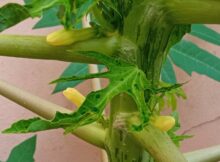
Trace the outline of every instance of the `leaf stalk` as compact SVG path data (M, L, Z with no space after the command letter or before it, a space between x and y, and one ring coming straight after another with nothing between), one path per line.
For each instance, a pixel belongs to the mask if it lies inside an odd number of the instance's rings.
M178 24L219 24L220 22L220 1L216 0L186 0L182 1L178 0L166 0L166 5L168 8L167 15L173 23Z
M100 38L83 41L67 46L55 47L50 45L46 42L46 38L43 36L30 36L8 35L0 35L0 56L15 57L24 58L37 59L56 60L70 62L94 63L98 63L98 61L78 54L79 51L93 51L105 54L110 56L114 54L119 45L119 39L117 36L107 37ZM71 49L71 53L69 52Z
M46 119L51 120L55 116L56 112L69 113L73 112L72 111L47 101L43 99L18 88L4 81L0 80L0 95L1 95L7 98L20 105L29 110ZM73 133L73 134L89 143L101 148L105 148L104 147L105 132L106 132L102 126L96 123L94 123L76 129Z

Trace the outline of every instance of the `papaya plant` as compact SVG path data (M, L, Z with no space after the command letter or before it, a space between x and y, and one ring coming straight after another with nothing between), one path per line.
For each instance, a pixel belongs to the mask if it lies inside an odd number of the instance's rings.
M41 28L62 25L63 29L53 32L47 36L36 36L0 35L0 56L66 61L72 63L60 77L50 82L57 85L53 93L63 92L66 97L78 106L77 110L73 112L15 87L4 81L0 81L0 94L30 110L40 116L30 119L23 119L13 124L9 128L4 130L3 133L27 133L59 128L63 128L65 134L71 133L90 143L106 151L109 162L159 162L216 161L220 160L220 152L216 150L215 154L210 154L210 149L184 154L179 151L180 142L191 136L185 135L179 135L175 132L181 127L178 119L177 98L186 98L181 86L188 83L177 83L173 66L174 64L183 69L186 73L190 74L194 71L205 75L220 82L220 59L212 54L200 48L193 43L182 39L186 32L216 45L220 45L220 34L202 24L220 24L220 1L214 0L103 0L25 0L23 5L15 3L8 3L0 8L0 31L7 29L28 18L40 17L41 19L33 28ZM77 91L73 87L85 80L93 78L104 78L110 81L105 88L89 93L85 98ZM99 64L100 73L88 74L88 67L89 63ZM91 27L82 28L82 19L82 18L89 15ZM169 116L163 116L162 112L166 106L174 112ZM102 115L108 103L110 103L110 111L109 115Z

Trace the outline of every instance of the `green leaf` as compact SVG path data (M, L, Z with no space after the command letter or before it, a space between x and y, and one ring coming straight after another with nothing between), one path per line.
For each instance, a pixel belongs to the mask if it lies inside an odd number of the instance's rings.
M24 7L21 5L13 3L9 3L0 8L0 32L10 27L15 25L24 20L30 16L28 10Z
M24 0L25 4L24 6L18 4L12 3L10 3L0 8L0 31L2 31L24 20L29 17L35 18L36 17L42 17L42 18L34 27L34 28L38 28L54 26L61 24L66 28L78 27L81 23L81 18L88 13L91 8L97 3L97 0L88 0L84 1L78 0L79 1L65 0Z
M150 94L157 94L153 96L152 95L150 102L151 107L153 112L159 115L161 114L162 110L164 110L164 108L171 108L173 112L174 111L177 109L177 98L181 97L181 98L185 99L186 97L184 92L181 87L184 84L172 84L164 82L160 82L159 84L159 88L158 88L155 90L152 91L154 92Z
M172 140L175 141L173 142L177 144L179 145L181 144L178 144L179 143L184 140L187 139L194 137L191 135L178 135L172 138Z
M53 13L53 19L56 21L53 23L57 22L56 16L58 16L58 17L60 21L66 28L70 28L73 26L77 26L81 20L82 17L87 14L87 13L92 6L98 2L94 0L80 1L78 1L74 3L73 2L72 0L71 1L67 0L33 0L29 3L27 3L26 8L28 8L29 11L32 16L32 17L41 16L43 11L50 9L56 6L59 6L59 10L56 11L58 12L51 11L50 13L51 17ZM79 4L74 6L73 5L77 3ZM76 10L76 13L73 13L74 10ZM48 12L47 15L49 14Z
M89 57L94 58L108 67L108 71L106 72L95 74L90 74L83 76L74 76L66 78L62 78L53 82L62 82L94 78L97 77L105 78L109 79L109 85L105 88L98 91L92 92L87 96L84 102L77 111L71 114L64 114L57 112L55 118L51 121L43 120L39 118L36 118L28 120L23 120L16 123L12 125L12 127L4 131L4 133L21 133L32 132L49 129L60 128L65 128L66 133L72 132L76 128L84 125L89 124L98 120L102 117L102 113L109 101L115 96L121 93L126 93L132 97L136 103L138 108L140 112L140 116L142 120L142 125L138 126L138 128L142 128L149 120L149 110L148 106L145 102L144 94L144 90L150 89L150 85L144 73L135 65L127 63L121 60L93 52L83 52L82 55Z
M40 17L42 15L43 11L51 8L57 5L66 4L65 1L59 0L31 0L33 1L28 1L28 3L26 3L25 7L27 8L29 12L32 17Z
M29 17L41 17L43 13L49 9L59 6L60 7L62 6L63 11L63 15L59 15L60 20L66 28L69 28L72 24L72 9L73 5L72 1L62 0L29 0L24 2L27 3L23 6L18 4L12 3L7 4L4 6L0 8L0 31L2 31L24 20ZM52 16L53 20L49 20L51 21L56 20L53 24L58 22L56 21L58 20L54 18L59 13L56 13L51 11L48 13L46 13L46 15L54 13L55 15Z
M89 70L88 68L88 64L77 63L73 63L69 65L64 71L61 75L60 77L69 77L73 75L83 75L88 74ZM53 92L54 93L55 93L65 90L65 89L70 87L74 87L82 82L82 80L80 81L74 81L58 83L55 88Z
M78 63L71 63L64 71L61 75L60 78L67 77L71 77L73 75L85 75L89 73L89 71L88 64ZM70 87L74 87L83 82L83 80L78 80L78 81L62 82L58 83L55 88L53 92L54 93L55 93L65 90L65 89ZM98 65L99 71L101 71L105 66L102 65Z
M177 82L176 79L175 71L174 70L171 62L168 56L163 66L161 73L161 77L162 81L169 83L173 83L173 84Z
M170 39L169 39L166 51L168 52L172 46L173 47L177 42L181 41L182 37L187 33L190 32L191 26L192 25L175 25L174 29L172 30ZM168 83L173 83L173 84L177 82L175 72L173 68L173 63L170 57L168 55L166 59L166 60L162 68L161 73L161 80Z
M59 7L57 6L58 7L54 7L43 12L43 16L42 17L33 28L36 29L40 28L49 27L60 25L61 25L59 18L57 16L58 10L59 12Z
M186 72L190 75L193 73L191 72L196 72L207 76L218 81L220 81L220 59L212 54L200 48L191 42L190 42L183 40L171 49L170 56L175 64Z
M21 120L17 122L14 125L13 123L10 129L7 129L2 132L3 133L22 133L35 132L35 130L40 131L45 129L48 128L48 121L43 121L42 123L40 118L33 118L31 119L25 120ZM40 128L39 126L40 124Z
M86 0L84 4L83 2L77 10L76 15L76 19L80 19L85 15L86 15L91 8L97 3L97 0L87 0L87 2Z
M175 133L181 128L179 127L181 127L179 119L179 115L177 111L173 112L172 111L171 117L172 115L175 119L175 125L172 129L167 132L170 137L175 144L179 147L180 147L181 141L185 140L186 139L192 138L194 136L190 135L179 135Z
M34 136L24 141L15 147L13 149L11 152L9 157L6 162L34 162L35 160L34 161L34 156L36 144L36 136Z
M196 25L192 25L191 33L190 34L200 38L214 44L219 45L220 45L220 34L217 32L205 26L205 25L198 24Z

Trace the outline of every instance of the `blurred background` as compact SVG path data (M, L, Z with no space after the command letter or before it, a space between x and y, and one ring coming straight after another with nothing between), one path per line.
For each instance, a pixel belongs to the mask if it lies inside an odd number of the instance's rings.
M180 113L180 119L182 126L180 133L185 133L195 136L192 138L184 141L182 144L181 150L185 152L220 144L220 140L219 136L220 130L220 83L209 78L195 73L192 74L192 77L187 76L182 70L175 68L178 82L190 81L183 87L188 97L187 101L180 99L178 105ZM68 108L72 109L73 105L65 99L62 94L51 95L54 87L48 84L52 80L58 77L69 64L64 62L54 61L35 60L27 59L0 57L0 78L21 88L50 101ZM63 131L61 129L37 133L37 148L35 156L37 162L74 162L101 162L100 154L101 154L100 150L93 146L84 142L73 135L63 135ZM36 115L0 96L0 131L6 128L12 123L19 119L34 117ZM56 27L45 29L41 29L33 30L31 29L37 21L37 19L33 20L29 19L8 30L3 32L5 34L28 35L45 35L62 27ZM0 159L6 160L11 150L14 146L32 135L8 135L0 134ZM184 38L192 40L201 47L211 52L220 57L220 47L212 45L192 36L188 35ZM92 86L90 81L86 81L81 85L76 88L85 95L86 95ZM210 27L220 32L220 26L216 25L211 25ZM7 0L1 0L0 6L10 1ZM15 0L10 2L21 2L23 1Z

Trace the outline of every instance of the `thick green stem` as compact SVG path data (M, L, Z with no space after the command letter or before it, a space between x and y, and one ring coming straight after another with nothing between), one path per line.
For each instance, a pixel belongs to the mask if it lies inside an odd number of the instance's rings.
M167 15L173 23L178 24L192 24L196 23L203 24L219 24L220 22L220 1L218 0L164 0L166 1L167 11Z
M108 153L110 162L147 162L152 159L145 151L149 152L154 159L158 162L186 162L186 160L174 144L166 133L161 131L156 128L149 125L140 132L136 131L129 131L131 125L134 125L141 122L136 116L138 116L136 104L134 102L131 97L125 94L120 94L122 95L117 96L112 100L111 105L110 126L106 138L106 149Z
M96 63L97 63L97 61L90 58L83 57L82 55L78 55L76 54L80 51L94 51L102 53L107 55L111 55L115 53L118 48L119 42L119 38L116 36L102 38L96 39L92 39L85 41L79 42L69 46L55 47L50 45L46 42L46 38L41 36L26 36L4 35L0 35L0 56L16 57L36 59L58 60L62 61L73 62Z
M156 128L150 125L147 125L142 131L138 132L131 132L133 136L140 144L140 145L152 155L156 162L188 162L171 140L169 136L164 132L163 132ZM133 124L135 122L132 118L130 122L130 124Z
M194 151L189 153L184 154L188 161L189 162L215 162L220 161L220 146L215 146L213 147L207 148L199 150Z
M160 76L161 68L171 46L180 40L187 30L188 26L176 25L170 22L169 17L166 17L167 8L164 3L160 0L151 1L147 0L144 0L135 4L129 14L125 21L124 32L123 34L137 45L138 49L136 53L137 57L137 63L140 68L144 71L147 77L152 83L153 86L157 86Z
M20 89L5 82L0 80L0 95L5 97L24 107L42 117L46 119L53 119L57 111L64 113L71 113L71 111L67 109L47 101L30 93ZM86 141L91 144L92 144L101 148L104 148L105 131L100 125L95 123L96 124L92 124L81 127L75 130L73 134Z
M125 24L123 34L137 46L138 48L136 55L137 55L137 63L140 68L145 72L147 79L151 82L152 86L157 87L160 77L161 68L171 46L178 42L188 30L189 26L181 25L176 25L171 22L169 17L166 16L167 8L164 1L160 0L148 1L150 0L144 0L136 3L133 7L125 21ZM186 160L175 145L173 143L167 134L160 131L153 127L149 125L143 130L139 132L131 132L136 141L138 141L143 148L150 153L153 158L158 162L186 162ZM147 90L145 93L145 99L148 104L151 97L150 93ZM131 121L131 125L135 123L135 121Z
M107 133L106 140L106 150L108 154L109 160L109 162L141 162L142 160L143 148L133 139L124 126L124 120L122 116L133 112L136 111L136 105L130 97L125 94L121 94L121 95L115 97L111 102L110 123L109 129Z

